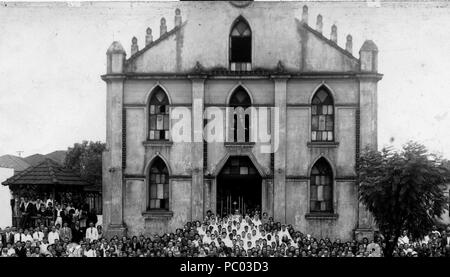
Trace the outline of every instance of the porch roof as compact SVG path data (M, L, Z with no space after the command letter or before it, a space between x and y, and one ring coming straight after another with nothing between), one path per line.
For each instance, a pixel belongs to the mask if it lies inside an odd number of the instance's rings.
M59 187L62 186L92 186L92 184L86 180L82 178L73 171L60 165L54 161L48 158L45 159L45 160L35 166L27 168L27 169L7 179L6 181L2 182L2 185L8 186L15 185L55 185Z

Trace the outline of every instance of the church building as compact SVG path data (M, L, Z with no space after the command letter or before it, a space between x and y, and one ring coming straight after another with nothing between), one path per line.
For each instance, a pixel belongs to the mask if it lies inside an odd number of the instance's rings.
M143 32L146 40L140 43L136 37L131 38L130 52L126 51L120 42L114 41L107 51L107 71L101 78L106 82L107 98L107 148L103 157L103 222L106 233L135 235L173 232L189 221L203 220L208 210L218 215L256 210L266 213L276 221L292 225L296 230L319 237L349 239L370 236L374 227L373 219L358 200L358 185L355 171L360 151L367 147L377 149L377 84L383 76L377 72L378 48L372 40L366 40L354 54L351 35L346 35L345 48L337 44L338 29L335 24L325 29L319 10L312 16L308 7L298 2L215 1L211 2L168 2L174 12L162 18L156 31L151 25Z

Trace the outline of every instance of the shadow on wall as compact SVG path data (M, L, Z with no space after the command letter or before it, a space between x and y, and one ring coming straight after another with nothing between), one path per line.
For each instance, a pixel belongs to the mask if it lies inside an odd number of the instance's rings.
M8 178L14 175L14 169L6 168L0 168L0 224L0 228L4 228L7 226L11 226L12 222L11 206L10 205L11 194L9 188L9 187L1 185L1 183L7 179Z

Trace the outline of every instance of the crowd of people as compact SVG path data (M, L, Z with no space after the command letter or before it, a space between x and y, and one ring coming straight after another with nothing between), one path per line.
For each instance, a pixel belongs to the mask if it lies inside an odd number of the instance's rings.
M89 227L82 228L76 216L76 211L72 212L66 214L72 214L71 220L62 218L51 222L50 226L41 225L25 228L8 228L0 230L1 238L0 250L2 257L134 257L379 257L383 256L383 236L375 234L373 241L365 238L361 241L354 240L350 241L332 240L328 238L315 238L310 235L294 230L292 226L276 222L264 212L261 218L259 213L255 212L245 215L235 214L222 217L216 216L209 210L203 222L199 221L188 222L173 233L121 237L115 236L108 238L104 236L100 225L96 226L93 221L88 222ZM394 256L403 257L450 257L450 226L439 232L436 228L420 241L411 241L406 231L400 238L397 246L394 251Z
M94 222L95 225L98 220L96 212L94 209L89 209L89 206L85 203L79 203L75 204L71 202L63 203L61 204L48 198L42 198L48 200L41 200L40 198L32 199L30 200L27 196L20 199L13 199L11 204L13 212L13 214L17 220L16 225L24 229L37 227L43 224L50 227L53 220L54 225L59 224L61 227L66 221L69 226L74 226L78 221L81 229L87 227L88 222Z

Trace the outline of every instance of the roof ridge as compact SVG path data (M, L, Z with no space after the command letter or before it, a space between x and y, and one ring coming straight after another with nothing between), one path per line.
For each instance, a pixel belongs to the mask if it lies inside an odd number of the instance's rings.
M44 163L45 161L42 162L34 166L30 165L31 166L25 169L26 170L21 171L7 179L3 182L2 181L2 185L6 185L12 181L16 181L22 177L24 175L30 171L36 168Z
M180 25L176 26L169 31L160 36L159 38L145 46L145 47L138 51L134 54L129 57L126 61L126 64L128 64L140 56L149 49L153 47L177 32L177 31L181 30L181 28L185 26L187 22L187 20Z

